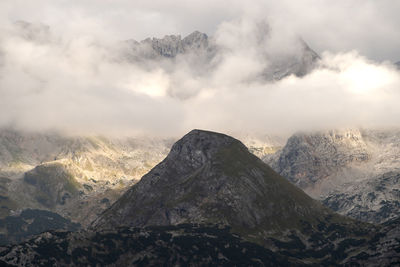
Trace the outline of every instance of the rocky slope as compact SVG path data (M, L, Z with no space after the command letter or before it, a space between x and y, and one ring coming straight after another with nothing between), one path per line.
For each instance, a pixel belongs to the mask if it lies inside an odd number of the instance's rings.
M289 138L285 147L273 155L264 157L264 161L270 164L275 170L314 197L323 200L325 204L339 213L370 222L383 222L397 216L400 211L399 207L400 197L398 193L397 176L400 166L400 132L396 130L349 130L296 134Z
M400 216L400 172L389 172L358 182L345 184L340 191L336 190L331 191L322 201L325 205L338 212L362 221L366 221L375 223L379 223L396 218Z
M122 139L98 137L81 137L65 136L54 133L30 133L5 129L1 129L0 134L0 193L2 206L1 211L2 218L24 208L42 209L56 212L83 225L91 221L121 195L125 190L162 159L168 151L172 141L159 139L136 139L130 138Z
M129 190L94 222L90 229L97 231L103 229L114 229L121 226L142 227L153 225L176 225L184 223L192 223L228 225L232 228L232 232L238 234L247 240L258 243L277 253L281 253L291 260L300 260L304 263L317 263L331 264L346 261L350 256L358 255L360 245L370 244L380 228L348 219L335 214L278 175L258 158L251 154L241 142L228 136L216 133L194 130L175 143L166 159L154 168Z
M390 266L400 261L398 219L379 226L362 223L337 215L324 207L270 169L267 165L250 153L241 142L223 134L194 130L175 143L166 159L156 166L93 223L91 230L74 233L62 232L47 232L23 244L0 248L0 258L4 264L16 265L33 264L76 265L98 264L105 265L118 265L197 264L258 265L262 266L289 265L371 265ZM131 228L136 225L142 228Z
M217 223L228 224L238 231L242 229L253 229L257 231L261 228L268 225L269 231L275 230L279 231L301 224L300 219L313 221L316 217L321 218L331 213L287 181L278 175L258 158L251 154L241 142L226 135L198 130L193 130L175 143L167 157L147 174L92 224L94 228L110 228L127 225L137 227L152 225L171 225L183 223Z
M276 171L310 194L315 187L321 187L324 180L328 179L332 180L331 176L343 169L369 160L371 156L367 146L359 130L344 130L342 131L332 131L308 134L304 133L295 134L289 138L285 146L277 153L271 157L265 157L264 160L272 166ZM323 192L324 188L321 188L318 193Z
M19 131L8 129L0 129L0 221L8 216L17 216L25 209L37 209L54 212L85 227L107 208L144 174L165 157L172 144L171 139L149 138L110 138L95 136L67 136L55 133L36 133ZM259 140L249 136L245 139L251 146L252 151L261 155L269 153L283 143L274 137L261 136ZM7 238L15 240L11 235L8 231Z

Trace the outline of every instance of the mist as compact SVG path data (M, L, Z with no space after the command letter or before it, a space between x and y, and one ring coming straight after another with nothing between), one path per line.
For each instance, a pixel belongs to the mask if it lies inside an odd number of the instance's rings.
M327 4L333 14L320 18L328 11L315 1L303 1L299 9L309 12L310 18L302 20L305 14L293 16L292 21L287 23L295 7L284 0L280 5L261 3L241 11L241 4L233 1L231 12L223 11L223 3L217 4L207 25L199 16L206 11L206 5L198 3L187 15L177 15L177 11L167 4L153 5L142 3L135 12L143 11L141 18L153 22L139 30L131 26L132 35L128 37L126 24L118 28L115 21L106 25L101 20L105 17L111 20L122 13L120 24L129 21L117 3L113 15L105 15L99 11L110 6L105 2L96 8L99 14L88 12L93 1L84 1L75 8L67 4L49 4L39 10L44 14L53 14L36 18L16 11L21 1L2 3L9 19L0 30L0 126L35 131L57 131L82 134L142 135L146 134L170 136L181 135L194 128L199 128L231 133L239 132L254 133L291 133L296 131L359 127L397 127L400 122L400 73L390 61L395 61L399 45L399 30L391 27L397 22L395 16L383 19L397 3L392 1L383 1L385 5L366 1L356 18L361 24L337 31L340 42L333 38L331 29L322 29L324 24L316 23L320 19L325 23L344 9L338 4ZM212 60L203 62L198 55L190 55L172 60L131 61L123 58L126 39L151 37L158 34L185 34L200 28L210 34L219 48ZM298 40L301 36L321 57L317 67L310 73L302 77L291 75L280 80L268 81L259 77L278 58L297 55L300 48ZM372 44L361 33L384 34L386 47L382 43ZM75 21L61 25L56 23L57 14L71 14ZM356 28L369 19L375 24L371 30ZM22 18L35 21L28 26L17 20ZM185 20L191 21L185 27L176 25ZM262 15L256 7L262 7L269 11ZM159 30L154 31L154 25L162 25ZM116 1L129 6L128 2ZM379 13L373 7L381 8ZM189 20L190 13L195 17ZM171 3L184 4L177 1Z

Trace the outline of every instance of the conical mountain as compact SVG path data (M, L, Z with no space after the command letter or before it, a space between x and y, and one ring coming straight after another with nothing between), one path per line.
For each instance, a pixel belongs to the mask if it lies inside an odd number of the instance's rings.
M258 158L252 154L248 150L240 141L223 134L199 130L193 130L174 144L168 156L122 196L119 200L101 215L93 224L96 229L113 228L119 226L131 226L140 227L152 225L174 225L184 223L201 223L224 224L230 225L235 231L249 233L264 230L271 232L282 231L288 229L297 229L306 222L312 226L332 213L275 172Z

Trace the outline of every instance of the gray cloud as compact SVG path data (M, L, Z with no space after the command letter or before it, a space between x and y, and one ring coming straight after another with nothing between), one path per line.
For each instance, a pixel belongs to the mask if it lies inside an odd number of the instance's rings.
M396 0L348 0L332 1L328 0L272 1L258 0L247 2L237 0L203 1L189 1L177 0L135 1L123 0L105 1L83 0L79 1L43 0L30 1L16 0L5 0L0 3L0 13L5 21L25 20L45 23L65 34L99 35L110 40L125 39L133 38L138 40L154 36L162 37L167 34L181 34L186 35L195 30L199 30L212 35L221 23L244 16L251 17L261 17L267 20L277 35L296 34L301 36L320 53L326 50L337 52L349 51L354 49L374 60L400 60L399 50L400 44L400 17L397 12L400 8L400 2Z
M4 23L0 33L0 126L12 126L31 130L56 129L64 131L121 134L139 134L148 133L166 135L181 134L193 128L204 128L227 132L289 132L300 130L340 127L369 126L395 126L400 124L399 92L400 84L399 74L390 63L380 61L384 59L396 60L400 41L397 15L393 11L400 5L395 1L296 1L281 1L277 4L267 1L255 1L251 6L244 6L241 1L203 1L189 3L185 1L93 1L39 1L2 1L0 8ZM216 43L222 48L211 68L206 64L187 58L177 58L174 62L132 63L118 60L118 40L176 33L188 33L195 29L213 33ZM321 68L302 78L291 76L277 82L266 82L257 78L273 58L298 52L298 36L302 36L312 47L321 52ZM20 19L39 21L50 25L50 30L41 31L32 38L11 22Z

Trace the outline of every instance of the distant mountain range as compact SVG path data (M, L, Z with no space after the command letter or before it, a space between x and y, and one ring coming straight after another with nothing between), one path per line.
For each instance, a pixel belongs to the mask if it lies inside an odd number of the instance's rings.
M373 225L359 222L336 214L308 196L275 172L258 158L251 154L240 141L222 134L197 130L193 130L175 143L167 157L146 175L98 218L93 223L89 231L69 232L47 232L27 242L0 249L0 259L4 264L17 265L35 264L72 265L100 264L105 265L154 265L162 263L177 264L252 264L256 262L263 266L288 265L351 265L388 266L400 262L399 242L400 238L399 218L382 225Z

